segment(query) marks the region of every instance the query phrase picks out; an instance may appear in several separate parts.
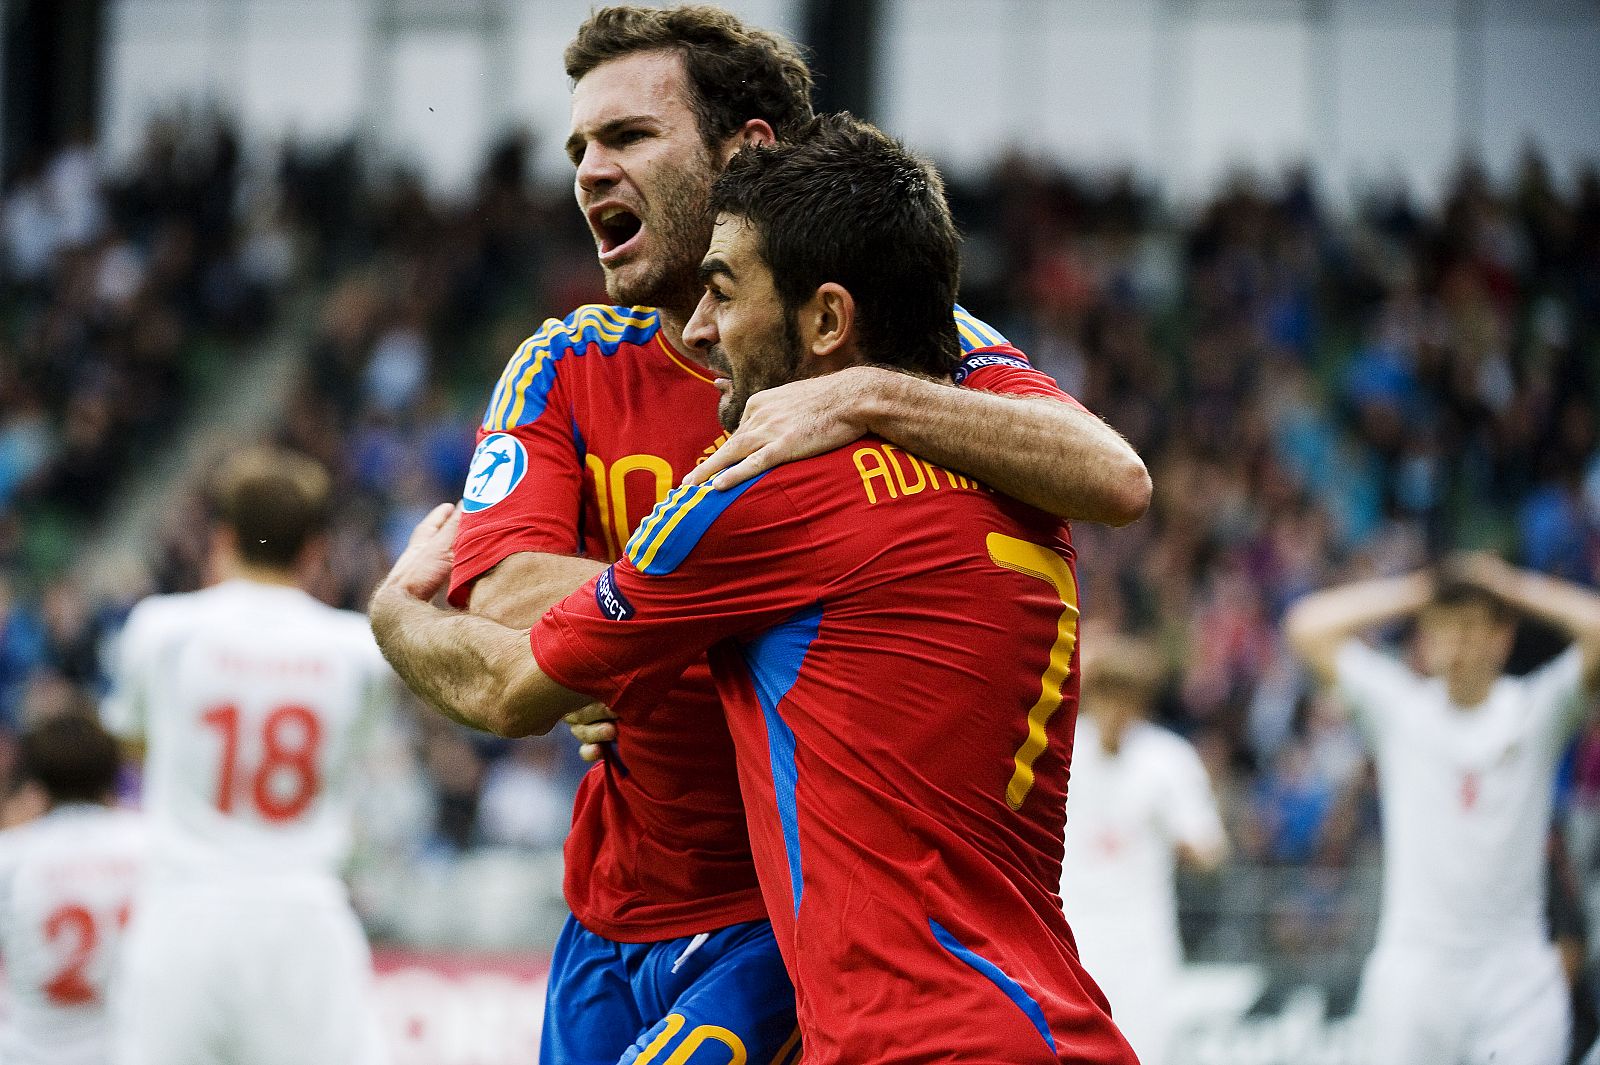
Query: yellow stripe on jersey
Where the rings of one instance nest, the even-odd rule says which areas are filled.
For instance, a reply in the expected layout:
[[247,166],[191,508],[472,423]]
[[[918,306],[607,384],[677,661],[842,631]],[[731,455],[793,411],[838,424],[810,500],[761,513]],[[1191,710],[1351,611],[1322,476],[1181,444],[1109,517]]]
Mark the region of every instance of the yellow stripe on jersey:
[[619,308],[590,304],[577,309],[565,320],[549,319],[521,346],[509,361],[492,396],[483,427],[490,431],[505,431],[537,418],[542,412],[554,380],[554,365],[567,355],[595,342],[610,355],[623,343],[646,343],[659,328],[659,313],[647,307]]
[[[797,1027],[787,1040],[774,1055],[768,1065],[788,1065],[791,1051],[795,1052],[800,1040],[800,1032]],[[794,1060],[799,1060],[797,1052]]]
[[662,545],[674,530],[713,490],[708,482],[695,488],[674,506],[671,496],[661,508],[661,517],[655,519],[660,531],[654,532],[642,543],[637,555],[630,553],[630,559],[638,570],[647,570],[654,560]]
[[521,418],[526,406],[530,385],[539,378],[550,358],[551,350],[548,346],[536,348],[533,357],[515,391],[511,408],[501,429],[513,427],[521,423]]
[[976,345],[980,347],[998,346],[1006,343],[1005,338],[992,328],[982,321],[964,310],[957,310],[955,317],[958,327],[965,326],[970,332]]
[[685,496],[697,490],[690,486],[680,486],[672,491],[653,509],[633,532],[624,547],[623,554],[631,560],[637,557],[637,551],[654,533],[670,512]]
[[490,413],[485,422],[486,428],[498,428],[504,423],[503,418],[504,412],[516,390],[513,384],[527,360],[531,358],[534,347],[541,337],[545,335],[543,327],[541,331],[523,341],[507,364],[493,395],[490,406]]
[[953,316],[960,332],[966,349],[1007,345],[1009,341],[997,330],[957,303],[953,308]]
[[957,315],[955,322],[958,331],[972,348],[979,348],[988,346],[969,325],[965,323],[961,317]]

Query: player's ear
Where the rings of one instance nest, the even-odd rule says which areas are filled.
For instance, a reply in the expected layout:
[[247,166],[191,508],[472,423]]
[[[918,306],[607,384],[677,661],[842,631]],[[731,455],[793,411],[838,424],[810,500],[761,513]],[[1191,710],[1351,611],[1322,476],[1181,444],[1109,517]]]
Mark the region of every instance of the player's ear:
[[776,143],[777,138],[769,123],[761,119],[750,119],[724,141],[722,159],[723,165],[740,149],[748,145],[771,145]]
[[314,587],[327,572],[329,555],[327,537],[322,533],[316,533],[307,538],[295,560],[294,566],[297,577],[303,587]]
[[807,338],[810,354],[817,359],[836,358],[849,352],[855,347],[854,324],[854,301],[847,289],[833,281],[820,286],[806,306],[803,316],[809,318],[810,334]]
[[209,553],[206,561],[208,570],[207,583],[213,583],[224,579],[235,564],[237,557],[237,536],[234,530],[224,522],[217,522],[212,526],[209,548]]

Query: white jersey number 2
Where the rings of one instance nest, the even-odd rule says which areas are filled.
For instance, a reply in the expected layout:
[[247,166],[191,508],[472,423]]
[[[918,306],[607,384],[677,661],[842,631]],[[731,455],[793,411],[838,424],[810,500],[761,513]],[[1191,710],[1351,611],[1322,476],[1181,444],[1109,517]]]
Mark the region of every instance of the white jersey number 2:
[[[66,902],[53,909],[45,919],[43,926],[43,940],[61,953],[62,961],[54,973],[42,986],[47,1001],[59,1006],[81,1006],[99,1002],[100,993],[89,972],[102,938],[103,923],[109,915],[99,915],[81,903]],[[129,905],[125,900],[112,918],[119,929],[126,925],[129,917]]]

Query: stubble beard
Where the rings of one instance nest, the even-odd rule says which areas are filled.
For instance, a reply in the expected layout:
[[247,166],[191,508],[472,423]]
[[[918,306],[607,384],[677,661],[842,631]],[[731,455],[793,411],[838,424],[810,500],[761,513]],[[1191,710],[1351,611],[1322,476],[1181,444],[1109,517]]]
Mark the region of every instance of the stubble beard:
[[[691,167],[664,174],[654,197],[655,206],[648,236],[658,250],[653,260],[643,264],[624,264],[622,271],[606,270],[607,297],[616,305],[656,307],[685,322],[693,313],[703,289],[697,269],[710,244],[714,223],[710,210],[710,186],[716,176],[708,155],[697,160]],[[625,277],[630,266],[636,270]]]
[[[737,429],[749,400],[757,393],[797,379],[801,357],[799,335],[791,316],[785,311],[781,338],[748,361],[746,373],[732,375],[729,390],[718,402],[718,419],[724,430],[731,433]],[[723,365],[732,365],[724,357]]]

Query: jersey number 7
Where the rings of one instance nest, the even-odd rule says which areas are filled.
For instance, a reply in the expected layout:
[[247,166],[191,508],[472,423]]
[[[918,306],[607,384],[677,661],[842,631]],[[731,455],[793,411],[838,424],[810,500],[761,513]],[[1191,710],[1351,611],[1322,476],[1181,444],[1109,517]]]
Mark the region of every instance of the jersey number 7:
[[1055,590],[1063,608],[1058,620],[1056,638],[1052,646],[1047,666],[1041,677],[1041,693],[1028,715],[1028,733],[1014,756],[1014,770],[1006,790],[1007,804],[1014,810],[1020,810],[1034,784],[1034,763],[1047,747],[1047,725],[1061,704],[1076,641],[1079,612],[1077,583],[1070,566],[1057,552],[1045,546],[992,531],[987,536],[986,543],[990,559],[998,566],[1045,582]]
[[[261,761],[249,775],[249,795],[262,819],[276,823],[292,820],[304,812],[315,797],[319,786],[316,755],[321,741],[321,722],[313,711],[303,706],[294,705],[275,708],[261,721]],[[220,813],[232,814],[240,782],[239,751],[241,716],[238,707],[230,704],[213,708],[202,715],[201,722],[220,731],[222,743],[221,758],[215,804]],[[290,784],[287,789],[273,785],[286,778]]]

